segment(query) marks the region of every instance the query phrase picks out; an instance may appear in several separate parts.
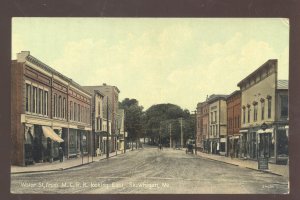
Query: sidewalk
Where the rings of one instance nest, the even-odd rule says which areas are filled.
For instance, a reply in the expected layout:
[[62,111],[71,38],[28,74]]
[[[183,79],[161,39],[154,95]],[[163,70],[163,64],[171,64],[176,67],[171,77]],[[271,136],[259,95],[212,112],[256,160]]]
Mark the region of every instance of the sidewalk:
[[[93,162],[97,162],[101,160],[106,159],[106,154],[103,154],[103,155],[95,157],[87,156],[82,157],[66,159],[62,162],[58,161],[55,161],[51,163],[47,162],[43,163],[35,163],[34,165],[22,166],[11,166],[11,174],[28,173],[40,172],[55,171],[64,170],[89,164]],[[116,156],[116,152],[114,152],[109,154],[109,158]],[[118,150],[117,155],[123,154],[120,150],[119,152]],[[126,152],[127,153],[131,151],[131,149],[127,149]]]
[[219,155],[214,155],[201,152],[198,152],[197,150],[197,156],[198,156],[216,161],[222,162],[233,165],[251,169],[264,172],[282,176],[288,178],[289,176],[289,165],[280,165],[269,163],[269,170],[258,170],[258,162],[253,160],[244,160],[237,158],[232,158]]

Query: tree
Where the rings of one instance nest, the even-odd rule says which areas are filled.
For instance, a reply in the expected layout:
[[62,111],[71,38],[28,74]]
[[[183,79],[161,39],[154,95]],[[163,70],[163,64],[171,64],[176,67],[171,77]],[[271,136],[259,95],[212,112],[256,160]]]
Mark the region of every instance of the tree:
[[142,136],[142,129],[143,125],[142,120],[143,111],[143,107],[138,105],[140,104],[138,102],[136,99],[132,99],[126,98],[120,103],[119,102],[119,107],[125,111],[125,129],[128,133],[128,138],[132,140],[136,140]]
[[170,144],[170,130],[171,132],[172,141],[175,141],[175,143],[179,143],[181,139],[181,135],[180,118],[183,118],[183,128],[184,136],[185,140],[191,137],[194,125],[193,125],[191,120],[191,116],[188,110],[182,110],[179,106],[172,104],[158,104],[152,106],[146,110],[144,118],[144,126],[148,137],[151,138],[151,143],[154,144],[161,142],[164,144]]

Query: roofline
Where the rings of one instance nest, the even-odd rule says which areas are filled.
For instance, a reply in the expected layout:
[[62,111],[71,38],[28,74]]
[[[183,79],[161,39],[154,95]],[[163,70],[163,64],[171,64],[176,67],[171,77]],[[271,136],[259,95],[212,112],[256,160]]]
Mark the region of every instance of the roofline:
[[106,87],[106,86],[110,87],[114,87],[117,91],[119,94],[120,92],[120,91],[117,86],[107,85],[89,85],[87,86],[83,86],[86,87]]
[[236,94],[241,94],[241,91],[240,90],[236,90],[230,94],[226,97],[226,100],[233,96],[238,95]]
[[227,95],[226,97],[220,96],[216,96],[218,97],[214,97],[206,102],[208,103],[209,103],[209,104],[219,100],[225,100],[226,102]]
[[254,71],[251,73],[246,77],[240,81],[237,85],[239,88],[240,86],[244,81],[248,79],[256,73],[261,70],[262,70],[263,66],[264,67],[271,62],[276,62],[276,64],[278,60],[276,59],[270,59],[268,60],[264,63],[258,68]]
[[26,61],[30,62],[42,68],[48,72],[56,75],[74,86],[78,89],[90,96],[92,95],[87,91],[79,84],[66,76],[65,76],[56,70],[46,64],[35,57],[29,54],[30,55],[26,56]]

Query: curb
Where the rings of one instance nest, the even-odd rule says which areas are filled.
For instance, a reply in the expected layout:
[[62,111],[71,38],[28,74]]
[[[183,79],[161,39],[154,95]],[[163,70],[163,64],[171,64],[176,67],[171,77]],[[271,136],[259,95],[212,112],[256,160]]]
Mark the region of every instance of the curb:
[[46,170],[42,170],[32,171],[28,171],[14,172],[9,173],[11,174],[20,174],[33,173],[37,173],[50,172],[57,171],[61,171],[64,169],[62,168],[58,168],[60,169]]
[[223,161],[217,160],[211,158],[205,157],[200,156],[200,157],[208,159],[214,161],[223,163],[235,166],[241,166],[239,165],[235,164]]
[[279,174],[269,171],[256,169],[248,167],[244,167],[248,169],[257,171],[270,174],[278,176],[284,176],[280,174]]
[[[12,172],[10,173],[11,175],[14,174],[25,174],[42,173],[47,172],[62,171],[71,169],[83,166],[88,165],[95,162],[100,162],[98,161],[108,159],[105,157],[103,158],[102,158],[97,161],[93,161],[86,163],[81,164],[72,166],[71,167],[61,168],[47,170],[43,170],[29,171]],[[113,155],[109,157],[110,158],[115,157],[119,155],[121,155],[123,154],[119,154],[117,155]]]
[[284,176],[280,174],[279,174],[269,171],[261,170],[249,167],[245,167],[240,165],[235,164],[224,161],[222,161],[211,158],[206,157],[199,155],[200,157],[208,159],[213,161],[220,162],[227,164],[234,165],[232,166],[237,166],[245,168],[252,170],[258,171],[261,172],[270,174],[278,176]]

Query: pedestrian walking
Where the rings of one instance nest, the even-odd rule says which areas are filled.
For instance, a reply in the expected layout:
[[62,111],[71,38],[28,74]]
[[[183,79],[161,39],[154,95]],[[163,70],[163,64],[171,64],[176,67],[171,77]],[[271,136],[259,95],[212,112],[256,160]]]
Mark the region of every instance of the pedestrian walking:
[[63,162],[63,158],[64,154],[62,147],[59,147],[59,156],[60,162]]

